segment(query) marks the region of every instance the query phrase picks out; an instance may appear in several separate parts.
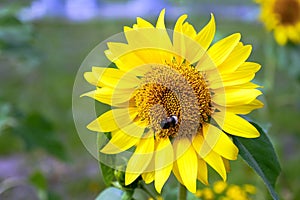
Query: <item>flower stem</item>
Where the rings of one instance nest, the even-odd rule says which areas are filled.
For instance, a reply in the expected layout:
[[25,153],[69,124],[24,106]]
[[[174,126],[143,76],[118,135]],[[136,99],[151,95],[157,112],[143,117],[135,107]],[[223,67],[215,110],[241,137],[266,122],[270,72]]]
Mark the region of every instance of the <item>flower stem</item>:
[[155,194],[150,190],[149,189],[148,187],[142,184],[141,187],[147,194],[155,200],[157,199],[157,195]]
[[187,196],[187,191],[185,187],[184,185],[183,187],[183,185],[179,183],[179,188],[178,193],[179,191],[178,196],[178,200],[185,200]]

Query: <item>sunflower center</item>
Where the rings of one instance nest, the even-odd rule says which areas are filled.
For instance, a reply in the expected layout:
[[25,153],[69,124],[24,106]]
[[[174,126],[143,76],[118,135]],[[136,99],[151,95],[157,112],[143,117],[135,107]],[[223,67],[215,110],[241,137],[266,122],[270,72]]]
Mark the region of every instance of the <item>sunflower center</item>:
[[154,131],[156,137],[164,138],[167,137],[186,136],[196,134],[201,127],[201,124],[208,121],[213,111],[211,100],[211,95],[205,79],[205,75],[198,71],[191,65],[185,62],[178,64],[175,59],[171,63],[167,63],[163,66],[150,66],[151,70],[144,75],[140,86],[135,93],[135,100],[138,111],[138,116],[141,120],[145,120]]
[[278,14],[280,18],[280,22],[283,24],[290,25],[296,24],[295,23],[300,20],[300,4],[298,0],[277,0],[275,4],[274,5],[274,12]]

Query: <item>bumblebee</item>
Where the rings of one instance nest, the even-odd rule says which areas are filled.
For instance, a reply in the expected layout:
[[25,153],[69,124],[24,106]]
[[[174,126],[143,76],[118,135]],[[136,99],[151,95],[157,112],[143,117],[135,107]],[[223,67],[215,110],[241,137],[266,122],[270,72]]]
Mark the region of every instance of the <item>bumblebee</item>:
[[178,119],[177,116],[173,115],[170,115],[172,116],[166,118],[161,121],[160,125],[162,129],[167,129],[171,127],[173,127],[178,123]]

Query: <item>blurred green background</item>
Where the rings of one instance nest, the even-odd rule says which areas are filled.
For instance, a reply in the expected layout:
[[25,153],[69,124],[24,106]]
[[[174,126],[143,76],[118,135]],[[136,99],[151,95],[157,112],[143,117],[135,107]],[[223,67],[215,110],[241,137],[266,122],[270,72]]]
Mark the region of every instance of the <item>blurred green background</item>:
[[[57,10],[50,15],[50,8],[44,11],[44,15],[29,20],[19,15],[22,8],[33,6],[32,1],[7,1],[0,2],[0,164],[0,199],[93,199],[106,187],[102,181],[97,161],[86,151],[77,134],[72,117],[72,91],[76,73],[87,54],[98,44],[112,35],[121,32],[124,25],[133,25],[136,16],[127,15],[129,11],[124,10],[125,15],[98,16],[88,20],[80,20],[80,15],[84,18],[83,13],[78,12],[76,19],[64,16]],[[263,127],[266,128],[278,154],[282,169],[276,188],[282,199],[300,199],[300,181],[299,177],[300,153],[299,145],[300,137],[300,91],[299,46],[277,47],[272,38],[272,34],[266,33],[264,27],[256,20],[259,13],[259,7],[250,0],[211,1],[207,0],[191,1],[170,0],[152,3],[153,9],[140,16],[154,23],[161,8],[167,7],[166,18],[167,28],[172,28],[179,14],[188,13],[190,22],[199,30],[208,21],[210,12],[215,13],[217,25],[217,39],[235,32],[242,32],[242,41],[253,45],[253,51],[249,60],[261,63],[263,67],[257,75],[255,82],[266,84],[263,100],[266,108],[252,113],[251,117]],[[258,187],[258,193],[255,199],[267,198],[267,192],[260,178],[240,159],[232,164],[232,171],[229,175],[228,182],[242,184],[251,183]],[[101,11],[101,6],[114,6],[139,5],[119,0],[113,1],[95,1],[100,8],[96,13]],[[59,4],[71,2],[70,1],[53,1]],[[45,1],[51,4],[51,0]]]

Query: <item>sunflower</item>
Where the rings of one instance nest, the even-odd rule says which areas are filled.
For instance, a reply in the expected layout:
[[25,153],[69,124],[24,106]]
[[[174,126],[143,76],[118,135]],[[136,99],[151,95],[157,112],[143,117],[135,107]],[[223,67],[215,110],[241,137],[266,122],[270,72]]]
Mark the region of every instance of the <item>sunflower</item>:
[[137,23],[130,27],[124,27],[124,33],[127,43],[109,42],[105,55],[117,67],[93,67],[91,71],[84,74],[86,80],[96,86],[96,90],[91,91],[83,95],[91,97],[98,101],[111,106],[110,110],[102,114],[88,125],[88,129],[98,132],[111,132],[111,139],[99,152],[106,154],[117,154],[123,152],[131,152],[126,168],[125,177],[125,184],[129,185],[140,176],[147,184],[154,181],[154,186],[159,193],[172,172],[182,185],[195,194],[197,180],[208,185],[208,164],[225,180],[230,169],[229,160],[237,159],[238,149],[231,140],[231,135],[249,138],[257,138],[259,134],[255,127],[239,115],[243,115],[263,106],[262,102],[256,99],[262,92],[258,90],[259,86],[250,82],[260,68],[259,64],[252,62],[246,62],[251,52],[251,46],[240,42],[241,37],[239,33],[233,34],[211,45],[215,34],[215,20],[212,14],[210,21],[198,33],[191,24],[186,21],[187,15],[180,16],[176,23],[173,31],[166,29],[164,21],[165,10],[162,10],[155,26],[141,18],[137,18]]
[[296,44],[300,43],[300,0],[256,0],[261,6],[261,10],[260,19],[265,25],[268,31],[274,31],[274,36],[278,44],[285,45],[288,41],[292,42]]

